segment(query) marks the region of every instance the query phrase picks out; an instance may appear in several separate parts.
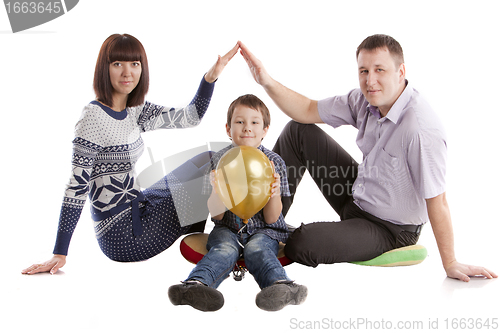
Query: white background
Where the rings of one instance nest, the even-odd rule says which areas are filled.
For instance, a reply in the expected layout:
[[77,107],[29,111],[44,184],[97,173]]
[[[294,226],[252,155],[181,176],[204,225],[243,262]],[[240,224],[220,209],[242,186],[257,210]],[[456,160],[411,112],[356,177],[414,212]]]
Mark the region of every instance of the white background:
[[[148,54],[151,80],[148,101],[169,106],[183,106],[191,100],[202,76],[217,59],[241,39],[261,61],[276,80],[313,99],[346,93],[357,86],[355,48],[366,36],[381,32],[395,37],[404,47],[408,80],[427,98],[445,124],[448,135],[448,197],[454,224],[457,259],[464,262],[485,266],[498,273],[498,178],[494,163],[498,150],[498,34],[496,1],[247,1],[170,1],[82,0],[74,9],[58,19],[24,32],[12,34],[6,12],[0,8],[0,91],[2,110],[0,137],[3,144],[1,170],[2,180],[1,297],[0,327],[3,332],[24,332],[45,329],[73,332],[165,332],[173,330],[190,332],[251,331],[293,331],[313,323],[325,331],[343,322],[371,321],[374,328],[396,327],[398,321],[421,322],[425,331],[437,321],[441,330],[455,318],[498,319],[499,282],[479,279],[464,283],[446,278],[430,226],[425,227],[419,242],[427,247],[430,255],[420,266],[389,268],[362,267],[349,264],[323,265],[315,269],[295,264],[286,267],[289,276],[309,288],[309,297],[303,305],[288,307],[276,314],[258,310],[254,301],[258,288],[250,274],[240,283],[228,278],[219,289],[225,295],[226,305],[217,313],[201,313],[189,307],[173,307],[167,297],[167,288],[185,278],[193,266],[182,258],[176,242],[169,250],[145,262],[127,264],[111,262],[98,250],[87,205],[73,237],[66,267],[57,275],[21,276],[20,271],[31,264],[51,258],[63,191],[69,176],[73,129],[84,105],[94,98],[92,83],[95,63],[101,43],[112,33],[130,33],[141,40]],[[255,93],[269,106],[272,116],[271,129],[263,144],[271,149],[287,120],[252,78],[242,57],[237,54],[219,79],[208,113],[196,129],[159,131],[142,136],[156,160],[209,142],[227,140],[224,129],[226,110],[231,101],[242,94]],[[291,225],[338,218],[309,179],[305,179],[286,220]],[[362,157],[354,142],[356,131],[351,128],[332,129],[322,126],[358,160]],[[138,164],[138,172],[151,164],[147,153]]]

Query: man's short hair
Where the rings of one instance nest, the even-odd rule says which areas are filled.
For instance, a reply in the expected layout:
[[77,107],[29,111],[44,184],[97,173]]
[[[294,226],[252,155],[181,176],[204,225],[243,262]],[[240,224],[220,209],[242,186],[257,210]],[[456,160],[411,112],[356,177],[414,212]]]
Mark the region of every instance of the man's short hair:
[[360,51],[364,49],[370,51],[381,48],[387,48],[390,53],[393,57],[396,63],[397,67],[404,62],[404,57],[402,48],[400,44],[393,37],[386,35],[381,34],[377,34],[367,37],[358,47],[356,53],[356,59],[358,58]]
[[257,111],[261,112],[263,119],[264,125],[263,123],[263,128],[269,127],[270,123],[270,113],[266,105],[256,96],[251,94],[247,94],[239,97],[231,103],[228,110],[227,117],[227,125],[231,128],[231,121],[234,111],[237,106],[242,105],[248,107]]

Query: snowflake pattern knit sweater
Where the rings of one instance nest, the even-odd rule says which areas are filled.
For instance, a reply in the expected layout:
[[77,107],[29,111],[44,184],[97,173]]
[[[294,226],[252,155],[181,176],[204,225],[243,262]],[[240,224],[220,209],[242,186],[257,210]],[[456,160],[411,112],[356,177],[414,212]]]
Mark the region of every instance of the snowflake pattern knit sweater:
[[88,194],[93,211],[104,212],[121,205],[130,202],[140,194],[140,186],[135,182],[134,173],[134,166],[143,152],[144,146],[140,133],[157,129],[182,128],[194,127],[199,124],[207,109],[213,92],[214,83],[207,83],[203,77],[196,95],[189,105],[184,108],[168,108],[147,102],[135,107],[128,107],[119,113],[95,101],[85,107],[75,129],[75,138],[73,142],[72,173],[64,195],[60,216],[56,243],[53,253],[67,255],[70,240],[79,219]]

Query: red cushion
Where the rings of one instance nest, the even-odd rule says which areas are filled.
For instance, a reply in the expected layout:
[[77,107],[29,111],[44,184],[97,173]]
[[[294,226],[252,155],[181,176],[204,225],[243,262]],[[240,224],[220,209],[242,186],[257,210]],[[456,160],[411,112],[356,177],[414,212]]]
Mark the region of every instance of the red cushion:
[[[183,238],[180,244],[180,251],[184,258],[190,262],[195,264],[199,262],[208,251],[206,248],[207,238],[208,240],[208,234],[204,233],[195,233],[187,236]],[[284,244],[280,243],[280,246],[278,254],[278,259],[283,266],[289,265],[292,261],[284,255]],[[245,259],[241,259],[236,263],[240,266],[245,267],[244,260]]]

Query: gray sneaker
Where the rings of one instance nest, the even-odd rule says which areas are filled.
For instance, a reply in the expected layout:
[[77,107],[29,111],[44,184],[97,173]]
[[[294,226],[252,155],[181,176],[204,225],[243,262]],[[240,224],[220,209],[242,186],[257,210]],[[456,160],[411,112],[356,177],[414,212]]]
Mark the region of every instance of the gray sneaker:
[[170,300],[173,305],[189,305],[198,310],[203,311],[217,311],[224,305],[224,299],[222,293],[215,289],[207,286],[198,281],[186,281],[181,284],[171,286],[168,290],[168,295]]
[[277,311],[282,309],[289,304],[296,305],[303,303],[307,296],[307,287],[292,282],[294,281],[278,281],[272,285],[261,290],[256,297],[256,304],[260,309],[268,311]]

